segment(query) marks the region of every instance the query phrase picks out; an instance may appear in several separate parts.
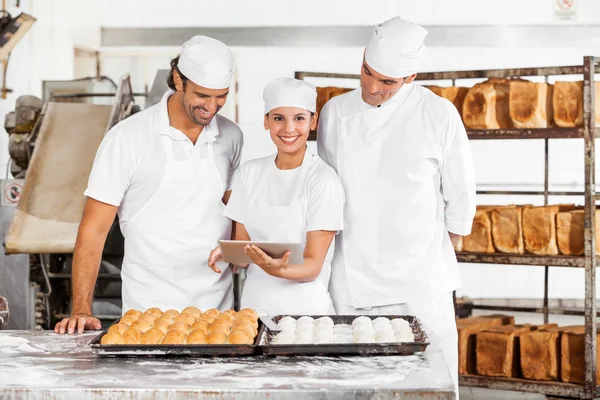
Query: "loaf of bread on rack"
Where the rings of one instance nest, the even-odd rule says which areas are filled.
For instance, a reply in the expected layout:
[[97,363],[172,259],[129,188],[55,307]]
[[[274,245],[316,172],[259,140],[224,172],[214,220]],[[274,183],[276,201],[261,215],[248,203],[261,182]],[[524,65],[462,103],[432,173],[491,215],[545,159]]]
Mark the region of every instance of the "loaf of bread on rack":
[[475,335],[482,329],[486,327],[514,324],[514,317],[505,315],[489,315],[459,319],[456,321],[458,334],[459,365],[459,374],[472,374],[476,372],[476,358]]
[[564,328],[551,325],[538,327],[537,330],[521,333],[519,338],[520,344],[520,359],[521,371],[524,378],[535,380],[551,380],[556,381],[560,379],[560,340]]
[[[565,327],[561,336],[561,365],[560,378],[563,382],[568,383],[583,384],[585,381],[585,331],[583,326],[575,326],[573,327]],[[599,342],[600,334],[596,335],[596,360],[597,366],[600,359],[600,349]],[[596,380],[600,382],[600,368],[596,368]]]
[[[553,96],[554,120],[555,124],[560,127],[578,127],[583,125],[583,81],[572,82],[556,81]],[[600,82],[595,82],[595,97],[593,104],[595,111],[595,125],[600,127]]]
[[492,84],[496,93],[495,112],[496,118],[498,125],[501,129],[513,128],[514,127],[509,110],[510,88],[510,83],[514,81],[512,80],[501,78],[491,78],[487,81]]
[[563,211],[567,211],[575,209],[575,205],[552,205],[550,206],[535,206],[524,207],[523,212],[523,234],[525,249],[526,253],[541,255],[559,255],[556,237],[556,217],[559,212]]
[[496,207],[491,210],[492,234],[493,245],[496,251],[504,253],[515,254],[524,254],[524,248],[522,226],[522,218],[523,206],[505,206],[503,207]]
[[466,96],[470,88],[453,86],[449,87],[442,87],[433,85],[431,86],[425,86],[438,96],[445,98],[451,102],[452,102],[459,112],[462,117],[463,104]]
[[333,87],[329,86],[330,87],[317,87],[317,93],[316,108],[317,112],[320,112],[323,106],[332,98],[353,90],[348,88]]
[[[570,211],[558,212],[556,219],[556,223],[557,227],[556,232],[558,248],[560,253],[564,255],[580,255],[584,254],[584,210],[579,209]],[[596,226],[596,254],[600,256],[600,210],[596,210],[595,224]]]
[[467,252],[494,253],[495,251],[492,239],[492,231],[491,212],[494,208],[494,206],[478,206],[473,221],[471,233],[470,235],[463,237],[462,246],[462,251]]
[[464,124],[467,129],[500,129],[496,116],[496,91],[493,84],[487,81],[474,85],[468,92],[464,100],[462,114]]
[[536,328],[530,325],[510,325],[508,326],[501,326],[487,327],[481,330],[476,336],[476,370],[479,375],[499,377],[520,377],[519,334],[530,331]]
[[510,118],[514,127],[519,128],[546,128],[550,126],[553,118],[552,105],[552,100],[553,86],[546,83],[539,83],[522,80],[514,80],[509,82],[509,110]]

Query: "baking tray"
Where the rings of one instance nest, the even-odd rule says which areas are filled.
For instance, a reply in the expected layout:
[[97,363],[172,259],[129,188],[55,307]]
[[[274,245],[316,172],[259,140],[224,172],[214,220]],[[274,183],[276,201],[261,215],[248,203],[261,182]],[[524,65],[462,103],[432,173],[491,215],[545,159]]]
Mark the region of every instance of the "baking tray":
[[[402,318],[408,321],[413,331],[415,338],[415,342],[391,343],[371,343],[357,344],[353,343],[345,344],[316,344],[288,345],[270,344],[271,339],[278,333],[273,334],[268,328],[264,327],[259,335],[259,349],[264,355],[281,356],[306,355],[337,356],[338,355],[360,355],[364,356],[385,355],[409,355],[420,352],[424,352],[429,344],[428,338],[424,330],[420,321],[417,317],[409,315],[381,315],[373,316],[365,315],[372,319],[379,317],[386,317],[390,319]],[[351,324],[354,319],[361,315],[329,315],[335,324]],[[273,321],[277,322],[286,315],[280,315],[273,317]],[[323,315],[310,316],[316,319],[323,317]],[[297,320],[302,316],[289,315]]]
[[[254,344],[250,345],[147,345],[103,345],[100,343],[101,339],[107,332],[110,327],[97,336],[89,343],[93,353],[101,356],[124,357],[142,357],[151,356],[163,357],[167,356],[176,357],[216,357],[227,356],[231,357],[246,356],[253,356],[257,351],[257,346],[265,328],[259,319],[258,333],[256,338]],[[112,324],[118,323],[119,319]]]

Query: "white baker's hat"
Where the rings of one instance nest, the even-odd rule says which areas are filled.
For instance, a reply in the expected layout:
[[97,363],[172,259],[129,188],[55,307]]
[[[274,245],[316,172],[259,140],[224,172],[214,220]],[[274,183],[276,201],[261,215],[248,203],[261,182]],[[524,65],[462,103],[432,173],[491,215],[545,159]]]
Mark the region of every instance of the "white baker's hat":
[[281,77],[270,81],[266,86],[263,92],[263,99],[265,103],[265,115],[275,108],[284,107],[295,107],[302,108],[314,113],[316,110],[316,101],[317,93],[315,85],[303,80]]
[[210,89],[224,89],[230,86],[233,73],[233,56],[231,50],[223,43],[215,39],[205,36],[198,35],[192,38],[183,44],[179,60],[177,65],[180,72],[186,77],[198,85]]
[[405,20],[400,17],[395,17],[375,27],[373,34],[367,47],[365,53],[365,60],[370,67],[380,74],[393,78],[403,78],[418,72],[421,60],[425,52],[426,48],[424,44],[424,39],[428,33],[426,29],[409,21]]

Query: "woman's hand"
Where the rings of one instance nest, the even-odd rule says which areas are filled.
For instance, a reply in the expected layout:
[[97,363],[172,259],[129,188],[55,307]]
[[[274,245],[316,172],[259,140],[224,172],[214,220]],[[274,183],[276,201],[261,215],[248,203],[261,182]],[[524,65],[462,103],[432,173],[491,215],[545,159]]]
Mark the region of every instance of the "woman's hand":
[[274,259],[269,256],[256,246],[252,245],[249,245],[244,248],[245,253],[250,257],[253,262],[270,275],[278,276],[277,271],[285,269],[289,266],[289,259],[291,252],[287,251],[281,259]]
[[221,250],[219,246],[216,246],[211,252],[208,259],[208,265],[211,269],[217,273],[221,273],[222,272],[218,267],[216,262],[223,261],[222,253]]

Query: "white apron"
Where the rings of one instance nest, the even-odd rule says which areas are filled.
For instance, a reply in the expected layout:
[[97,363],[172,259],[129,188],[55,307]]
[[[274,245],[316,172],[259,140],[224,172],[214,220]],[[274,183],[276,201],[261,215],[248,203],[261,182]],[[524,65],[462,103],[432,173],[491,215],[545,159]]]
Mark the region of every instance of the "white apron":
[[[288,314],[293,315],[316,315],[329,314],[333,310],[330,298],[326,288],[321,281],[320,277],[311,282],[300,282],[270,276],[256,265],[251,264],[248,269],[242,297],[242,307],[260,308],[266,311],[271,315]],[[293,198],[293,202],[287,206],[267,206],[256,204],[256,200],[272,168],[274,168],[276,155],[271,160],[268,167],[263,171],[256,185],[250,195],[247,215],[244,222],[245,227],[251,239],[257,241],[302,242],[305,247],[306,239],[307,197],[301,197],[302,191],[305,186],[308,171],[312,163],[312,155],[307,148]],[[321,274],[328,273],[324,267]]]
[[165,173],[158,190],[126,225],[123,231],[125,239],[125,253],[122,271],[122,289],[123,311],[133,308],[143,310],[152,307],[180,309],[193,305],[203,310],[211,308],[227,309],[233,305],[232,279],[229,268],[222,266],[223,275],[215,274],[207,265],[208,256],[220,239],[230,239],[231,221],[222,215],[225,207],[222,201],[225,189],[214,159],[212,142],[207,143],[206,158],[193,157],[184,161],[174,160],[172,139],[164,134],[163,139],[166,157]]
[[[432,132],[429,116],[420,114],[423,110],[418,101],[411,99],[412,85],[405,85],[394,99],[379,108],[373,108],[339,119],[337,169],[345,191],[344,230],[340,235],[340,242],[333,259],[331,288],[333,300],[338,302],[350,295],[352,306],[358,308],[402,303],[424,299],[454,290],[460,281],[456,259],[444,222],[444,203],[441,191],[439,167],[442,151]],[[347,279],[344,297],[337,295]]]

